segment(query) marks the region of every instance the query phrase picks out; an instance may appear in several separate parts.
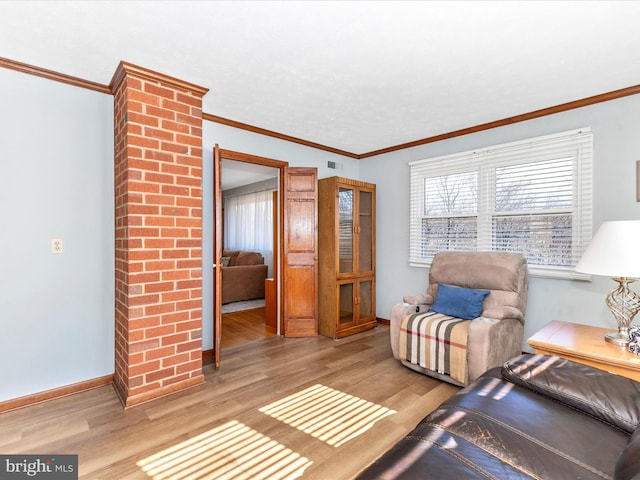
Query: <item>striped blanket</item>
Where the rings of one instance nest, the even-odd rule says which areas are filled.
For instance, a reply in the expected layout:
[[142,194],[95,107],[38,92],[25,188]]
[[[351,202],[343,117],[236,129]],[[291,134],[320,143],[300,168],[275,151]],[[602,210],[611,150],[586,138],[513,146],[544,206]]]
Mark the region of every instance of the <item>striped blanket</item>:
[[467,380],[467,336],[470,321],[429,311],[422,313],[417,313],[405,316],[401,324],[399,343],[399,355],[401,359],[439,373],[450,375],[453,379],[465,384]]

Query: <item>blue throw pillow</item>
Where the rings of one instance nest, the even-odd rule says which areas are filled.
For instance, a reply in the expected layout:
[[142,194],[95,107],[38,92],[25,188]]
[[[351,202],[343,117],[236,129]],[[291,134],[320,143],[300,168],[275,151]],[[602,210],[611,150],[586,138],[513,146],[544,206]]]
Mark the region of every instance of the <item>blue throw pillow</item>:
[[483,301],[490,292],[487,290],[481,290],[458,287],[443,284],[439,284],[436,298],[431,310],[442,314],[464,319],[474,319],[480,316],[483,310]]

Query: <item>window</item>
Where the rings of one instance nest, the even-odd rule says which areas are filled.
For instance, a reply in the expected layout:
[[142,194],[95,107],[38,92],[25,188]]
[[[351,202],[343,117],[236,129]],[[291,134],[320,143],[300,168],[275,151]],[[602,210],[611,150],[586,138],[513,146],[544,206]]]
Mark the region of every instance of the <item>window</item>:
[[227,250],[241,250],[257,252],[262,254],[271,274],[273,254],[273,207],[272,203],[273,190],[267,190],[233,196],[226,196],[224,200],[224,245]]
[[434,253],[445,250],[466,251],[507,251],[525,254],[532,275],[560,278],[583,278],[573,270],[592,236],[592,132],[587,128],[573,131],[410,163],[410,264],[414,266],[429,266]]

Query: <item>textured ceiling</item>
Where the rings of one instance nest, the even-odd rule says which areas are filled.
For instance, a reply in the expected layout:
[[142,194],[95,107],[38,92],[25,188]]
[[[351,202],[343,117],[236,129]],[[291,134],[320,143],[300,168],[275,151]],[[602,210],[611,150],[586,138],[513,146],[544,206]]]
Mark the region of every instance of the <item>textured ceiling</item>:
[[71,1],[0,1],[0,56],[107,85],[121,59],[210,89],[204,98],[203,112],[357,154],[361,154],[640,84],[640,2],[587,1],[547,2],[496,1],[325,2],[321,1],[250,2],[198,1]]
[[278,177],[278,169],[273,167],[269,167],[251,163],[244,162],[225,159],[223,157],[222,162],[221,189],[222,191]]

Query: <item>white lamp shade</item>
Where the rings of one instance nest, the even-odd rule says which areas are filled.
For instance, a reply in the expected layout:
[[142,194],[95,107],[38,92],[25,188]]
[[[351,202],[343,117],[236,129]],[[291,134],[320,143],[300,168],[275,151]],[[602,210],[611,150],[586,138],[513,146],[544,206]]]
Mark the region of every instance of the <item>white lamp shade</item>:
[[616,221],[604,222],[597,231],[590,244],[575,268],[575,272],[612,277],[640,278],[640,220],[637,221]]

